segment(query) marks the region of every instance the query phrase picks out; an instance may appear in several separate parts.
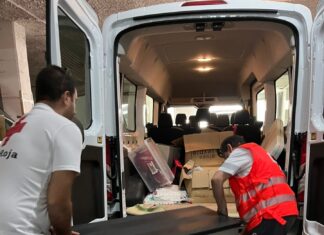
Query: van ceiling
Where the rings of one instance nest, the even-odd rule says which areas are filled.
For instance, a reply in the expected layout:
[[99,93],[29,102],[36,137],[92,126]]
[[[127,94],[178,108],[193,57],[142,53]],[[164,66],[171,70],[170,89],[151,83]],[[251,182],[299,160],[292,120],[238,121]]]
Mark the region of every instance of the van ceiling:
[[[205,22],[205,31],[197,32],[195,23],[187,23],[148,27],[135,30],[124,35],[120,41],[126,55],[122,56],[121,71],[136,82],[142,84],[155,92],[158,96],[171,103],[176,103],[177,99],[187,104],[192,97],[217,97],[218,101],[223,98],[237,102],[241,96],[241,85],[252,76],[261,81],[274,79],[292,64],[290,42],[293,32],[286,26],[278,23],[257,21],[233,21],[226,22],[221,31],[212,31],[212,22]],[[199,57],[213,57],[213,61],[201,63],[195,60]],[[195,69],[199,67],[211,67],[210,72],[200,72]]]

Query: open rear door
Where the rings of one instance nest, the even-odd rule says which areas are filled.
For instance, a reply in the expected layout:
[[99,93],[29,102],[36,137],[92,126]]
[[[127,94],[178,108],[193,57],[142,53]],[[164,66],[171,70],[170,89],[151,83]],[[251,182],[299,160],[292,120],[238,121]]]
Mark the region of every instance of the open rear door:
[[77,101],[77,117],[83,125],[85,131],[84,146],[81,163],[81,174],[77,179],[73,191],[73,221],[75,225],[80,224],[107,219],[106,178],[105,149],[105,143],[103,123],[102,96],[103,62],[102,35],[98,25],[98,19],[93,9],[89,6],[85,0],[74,1],[68,0],[52,0],[47,2],[47,55],[48,63],[58,65],[67,68],[71,73],[76,82],[79,97]]
[[314,21],[311,38],[311,61],[312,67],[311,80],[312,78],[311,89],[310,122],[309,124],[307,141],[306,182],[305,195],[304,234],[317,235],[324,234],[324,152],[324,119],[323,115],[324,105],[324,53],[323,54],[324,46],[324,10],[323,1],[320,1],[317,14]]

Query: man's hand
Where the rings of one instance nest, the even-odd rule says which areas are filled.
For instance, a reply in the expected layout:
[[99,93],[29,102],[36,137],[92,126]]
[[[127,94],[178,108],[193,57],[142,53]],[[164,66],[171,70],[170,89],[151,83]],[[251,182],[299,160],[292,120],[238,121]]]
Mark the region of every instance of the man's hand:
[[71,197],[72,185],[77,173],[72,171],[57,171],[52,173],[48,188],[47,196],[48,202],[48,208],[49,218],[52,225],[53,229],[55,235],[70,235],[74,233],[71,230],[71,226],[72,206]]
[[[56,235],[56,234],[52,226],[50,228],[50,234],[52,235]],[[71,231],[71,235],[80,235],[80,233],[75,231]]]
[[212,185],[213,192],[216,202],[218,208],[217,210],[217,214],[221,215],[228,216],[227,206],[225,198],[224,193],[223,185],[225,181],[231,177],[231,175],[227,173],[221,171],[217,171],[214,175],[211,181]]
[[[53,225],[52,227],[51,225],[50,230],[51,235],[57,235],[54,230]],[[72,230],[71,235],[80,235],[80,233],[75,231],[73,231]]]
[[228,212],[226,207],[225,209],[220,209],[218,208],[217,210],[217,214],[220,215],[224,216],[228,216]]

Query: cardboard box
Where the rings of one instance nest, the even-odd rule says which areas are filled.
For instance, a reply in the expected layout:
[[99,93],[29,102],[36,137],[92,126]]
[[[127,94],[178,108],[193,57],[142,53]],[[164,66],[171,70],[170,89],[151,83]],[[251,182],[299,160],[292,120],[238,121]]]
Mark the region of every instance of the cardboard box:
[[[194,170],[190,176],[185,171],[194,169],[195,162],[191,161],[187,162],[182,170],[180,178],[180,187],[184,183],[186,189],[189,196],[194,203],[214,203],[215,201],[212,189],[211,180],[213,176],[219,167],[200,167],[199,170]],[[228,181],[224,182],[224,190],[225,196],[227,203],[231,203],[235,201],[234,195],[230,189]]]
[[185,162],[188,162],[189,160],[193,160],[197,166],[219,166],[223,163],[224,159],[220,158],[217,153],[217,149],[219,149],[221,144],[224,139],[234,134],[231,130],[226,132],[211,132],[196,134],[188,135],[184,135],[185,157]]
[[181,150],[180,148],[167,145],[161,144],[156,144],[161,152],[163,156],[168,164],[170,168],[172,168],[174,160],[178,160],[180,158]]

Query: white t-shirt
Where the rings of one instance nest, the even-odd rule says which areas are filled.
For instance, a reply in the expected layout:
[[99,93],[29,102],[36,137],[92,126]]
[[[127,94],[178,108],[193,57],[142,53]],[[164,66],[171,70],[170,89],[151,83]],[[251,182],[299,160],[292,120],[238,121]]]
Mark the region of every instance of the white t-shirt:
[[229,174],[233,176],[234,175],[241,177],[248,175],[251,169],[253,161],[252,158],[251,154],[248,150],[241,148],[236,148],[224,162],[219,169],[220,170]]
[[12,129],[14,133],[8,138],[3,140],[0,149],[0,234],[8,235],[27,234],[49,234],[48,230],[50,225],[47,208],[47,192],[48,184],[52,172],[56,171],[65,170],[80,172],[80,166],[82,143],[81,132],[75,124],[66,118],[58,114],[46,104],[38,103],[26,117]]

